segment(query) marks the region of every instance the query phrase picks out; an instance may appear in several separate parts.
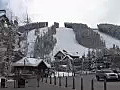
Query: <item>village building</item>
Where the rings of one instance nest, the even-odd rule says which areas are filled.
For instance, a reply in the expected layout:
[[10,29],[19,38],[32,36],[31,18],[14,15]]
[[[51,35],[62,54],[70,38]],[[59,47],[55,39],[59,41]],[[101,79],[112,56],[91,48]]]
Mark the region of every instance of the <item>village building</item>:
[[69,71],[78,70],[76,69],[80,68],[81,62],[80,60],[82,60],[78,57],[80,56],[74,55],[73,55],[64,50],[63,51],[59,51],[55,54],[54,59],[55,57],[54,65],[56,70],[61,71]]
[[45,75],[45,73],[48,73],[50,68],[51,68],[51,65],[46,62],[42,59],[30,58],[25,57],[20,60],[12,64],[13,68],[13,70],[16,74],[17,73],[19,72],[19,74],[31,74],[35,75],[39,73],[41,75]]
[[66,56],[66,52],[62,51],[59,51],[54,55],[55,61],[60,61]]

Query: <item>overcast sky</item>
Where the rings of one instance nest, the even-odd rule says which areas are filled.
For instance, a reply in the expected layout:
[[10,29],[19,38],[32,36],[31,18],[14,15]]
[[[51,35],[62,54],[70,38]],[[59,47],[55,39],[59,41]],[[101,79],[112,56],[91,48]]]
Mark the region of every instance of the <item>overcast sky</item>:
[[19,18],[23,18],[21,17],[25,16],[26,12],[27,11],[32,20],[32,21],[36,22],[37,21],[46,21],[51,22],[49,23],[56,21],[61,23],[59,24],[63,26],[63,22],[74,22],[85,23],[89,25],[91,27],[96,27],[97,24],[102,23],[109,23],[120,24],[120,5],[120,0],[0,0],[0,8],[8,8],[12,10],[12,13],[13,11],[15,15],[19,16]]

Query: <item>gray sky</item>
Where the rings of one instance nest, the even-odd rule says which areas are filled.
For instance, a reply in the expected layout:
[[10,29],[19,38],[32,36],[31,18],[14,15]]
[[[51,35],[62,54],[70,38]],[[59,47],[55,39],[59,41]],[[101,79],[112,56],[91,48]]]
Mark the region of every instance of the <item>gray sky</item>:
[[[19,18],[23,18],[21,17],[25,16],[26,12],[27,11],[33,22],[34,21],[47,21],[51,23],[55,21],[60,22],[60,25],[64,25],[61,23],[66,22],[74,22],[85,23],[89,25],[91,27],[96,27],[96,24],[103,23],[109,23],[120,24],[120,10],[119,12],[120,6],[120,0],[0,0],[0,8],[5,6],[13,11],[15,15],[19,16]],[[1,5],[1,1],[8,1],[8,2],[7,6],[5,2]]]

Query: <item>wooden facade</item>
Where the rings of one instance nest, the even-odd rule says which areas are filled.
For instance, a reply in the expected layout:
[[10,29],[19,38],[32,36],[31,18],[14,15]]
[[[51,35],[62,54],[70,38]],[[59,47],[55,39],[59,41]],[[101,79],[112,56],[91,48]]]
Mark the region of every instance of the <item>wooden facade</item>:
[[[55,66],[56,70],[60,70],[61,71],[63,70],[63,71],[73,71],[73,68],[76,69],[80,67],[81,64],[81,59],[79,58],[79,56],[76,55],[76,56],[75,55],[71,55],[71,54],[67,53],[67,51],[64,50],[63,51],[58,51],[55,55],[54,57],[55,58],[54,65]],[[75,68],[74,67],[75,67]]]
[[[41,60],[37,59],[39,60],[35,59],[33,59],[37,61],[32,63],[29,62],[29,57],[28,59],[24,58],[23,59],[13,64],[13,72],[15,73],[24,74],[28,74],[37,75],[38,74],[42,76],[48,73],[49,73],[49,69],[51,68],[50,64],[46,63],[45,61]],[[32,59],[33,58],[30,59],[31,61]]]

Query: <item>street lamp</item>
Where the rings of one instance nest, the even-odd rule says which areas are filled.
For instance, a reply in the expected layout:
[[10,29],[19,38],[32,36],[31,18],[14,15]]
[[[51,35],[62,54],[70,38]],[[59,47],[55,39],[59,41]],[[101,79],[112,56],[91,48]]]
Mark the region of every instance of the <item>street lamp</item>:
[[83,67],[85,56],[82,56],[82,75],[83,73]]

